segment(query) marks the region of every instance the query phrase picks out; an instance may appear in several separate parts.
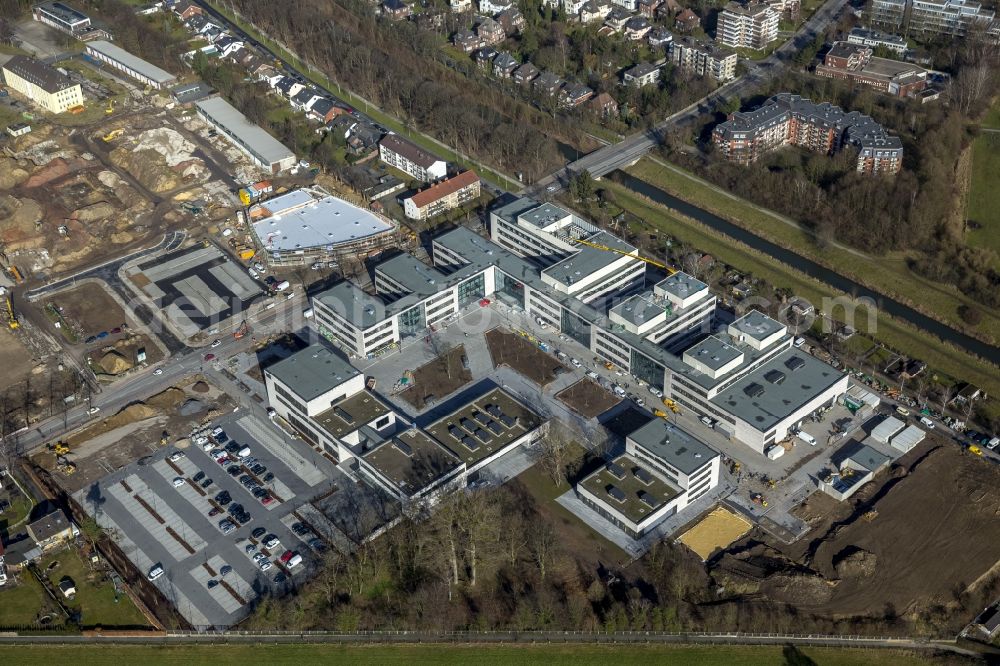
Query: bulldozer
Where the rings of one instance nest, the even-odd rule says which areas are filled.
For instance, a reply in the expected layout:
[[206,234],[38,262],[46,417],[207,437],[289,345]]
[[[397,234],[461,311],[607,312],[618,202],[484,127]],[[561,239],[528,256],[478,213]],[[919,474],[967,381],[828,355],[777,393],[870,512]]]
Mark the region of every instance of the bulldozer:
[[62,441],[57,442],[48,444],[48,449],[53,452],[58,456],[64,456],[70,452],[70,448],[66,443]]
[[102,141],[109,142],[113,141],[119,137],[124,133],[124,128],[119,128],[113,130],[107,134],[102,137]]
[[75,464],[67,459],[63,456],[57,456],[57,469],[64,474],[68,476],[76,472],[77,468]]
[[662,400],[663,404],[667,407],[674,413],[679,414],[681,411],[679,405],[673,400],[669,398],[663,398]]

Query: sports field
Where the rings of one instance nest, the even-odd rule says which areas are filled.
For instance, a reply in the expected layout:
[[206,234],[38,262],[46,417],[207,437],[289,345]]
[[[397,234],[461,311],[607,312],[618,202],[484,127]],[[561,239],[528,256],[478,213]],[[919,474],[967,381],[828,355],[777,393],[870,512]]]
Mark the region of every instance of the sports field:
[[727,547],[747,533],[751,528],[750,522],[746,519],[725,508],[719,506],[681,536],[678,540],[690,548],[704,561],[717,549]]
[[211,663],[216,666],[228,664],[266,664],[270,666],[314,664],[370,664],[406,666],[422,664],[504,666],[508,664],[543,663],[547,666],[605,666],[609,664],[682,664],[686,666],[709,666],[735,664],[742,666],[779,666],[783,664],[815,664],[819,666],[858,666],[872,664],[890,666],[921,666],[935,662],[908,653],[888,651],[806,648],[788,653],[789,648],[776,647],[584,645],[464,646],[450,645],[353,646],[299,645],[169,646],[165,647],[79,646],[3,647],[6,659],[23,666],[50,666],[55,663],[71,662],[76,666],[116,663],[123,664],[139,663],[149,666]]

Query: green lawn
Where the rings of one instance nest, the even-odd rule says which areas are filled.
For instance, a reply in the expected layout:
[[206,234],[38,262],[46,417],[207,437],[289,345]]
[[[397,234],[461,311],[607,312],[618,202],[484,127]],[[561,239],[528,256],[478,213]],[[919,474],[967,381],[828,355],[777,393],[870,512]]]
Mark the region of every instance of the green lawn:
[[70,660],[76,666],[113,663],[141,663],[147,666],[206,663],[220,664],[267,664],[271,666],[329,663],[334,664],[370,664],[407,666],[415,664],[450,664],[496,666],[511,664],[544,663],[550,666],[605,666],[610,663],[635,664],[682,664],[686,666],[709,666],[735,664],[743,666],[777,666],[794,663],[813,663],[819,666],[858,666],[870,664],[890,666],[918,666],[934,663],[927,659],[901,652],[804,648],[786,658],[782,647],[713,646],[553,645],[498,646],[490,645],[445,645],[353,646],[304,644],[292,645],[262,645],[141,647],[77,645],[63,647],[35,646],[6,648],[4,656],[23,666],[45,666]]
[[359,98],[347,89],[332,81],[323,73],[308,66],[281,46],[257,30],[255,26],[247,23],[219,3],[212,2],[211,4],[218,12],[227,17],[241,28],[288,62],[293,63],[306,78],[332,91],[379,123],[429,151],[451,162],[476,170],[481,177],[505,189],[515,191],[520,190],[521,186],[513,179],[472,159],[463,158],[431,137],[406,127],[395,118]]
[[[968,328],[958,313],[958,307],[963,304],[974,306],[984,313],[983,321],[975,330],[994,340],[1000,340],[1000,312],[985,307],[961,293],[957,288],[926,279],[908,270],[906,253],[897,252],[881,256],[869,255],[840,246],[818,247],[812,234],[792,220],[732,195],[677,167],[643,159],[627,172],[673,195],[725,218],[771,241],[830,268],[927,314],[960,330]],[[993,164],[992,180],[985,175],[981,180],[995,184],[1000,176],[1000,157],[997,153],[1000,140],[998,135],[991,155],[983,156]],[[995,193],[986,188],[993,202],[1000,203],[1000,192]],[[1000,233],[995,233],[992,241],[1000,249]],[[990,210],[994,220],[998,214],[995,206]]]
[[[19,583],[15,585],[13,579],[9,578],[8,583],[0,589],[0,627],[17,627],[31,625],[36,621],[47,602],[46,593],[36,579],[28,572],[23,572],[18,575]],[[58,618],[57,624],[62,624],[63,615],[53,615]]]
[[11,502],[10,508],[0,514],[0,532],[9,533],[13,533],[15,527],[19,525],[29,514],[33,505],[31,501],[19,493]]
[[[977,223],[982,228],[969,230],[967,238],[970,245],[988,248],[1000,253],[1000,186],[1000,133],[984,133],[973,142],[971,174],[966,215],[967,220]],[[994,109],[992,113],[1000,114],[1000,109]]]
[[[610,181],[602,181],[602,186],[613,190],[617,203],[649,225],[707,253],[745,273],[750,273],[776,287],[787,287],[795,294],[816,303],[821,303],[823,298],[841,295],[825,284],[748,248],[692,220],[676,215],[623,187]],[[877,340],[927,363],[938,375],[961,379],[981,386],[991,395],[1000,395],[1000,380],[994,367],[987,363],[944,344],[934,337],[879,313],[877,320]],[[858,330],[866,332],[866,323],[863,311],[859,311],[862,316],[855,326]]]
[[981,123],[981,127],[1000,129],[1000,98],[998,98]]
[[92,571],[87,563],[82,560],[77,550],[72,548],[45,559],[38,567],[43,573],[52,561],[58,561],[60,566],[48,573],[53,585],[57,585],[64,576],[68,576],[74,581],[77,591],[74,599],[63,601],[68,607],[81,610],[81,625],[85,627],[97,626],[106,627],[115,627],[148,626],[148,622],[127,596],[122,594],[116,604],[114,584],[109,580],[100,580],[103,576]]

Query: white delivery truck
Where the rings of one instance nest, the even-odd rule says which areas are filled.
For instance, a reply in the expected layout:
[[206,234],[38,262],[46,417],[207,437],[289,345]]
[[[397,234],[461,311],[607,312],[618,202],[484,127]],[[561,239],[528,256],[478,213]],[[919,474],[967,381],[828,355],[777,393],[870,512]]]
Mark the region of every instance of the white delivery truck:
[[805,443],[811,446],[815,446],[817,444],[817,440],[813,436],[808,433],[803,431],[799,431],[796,435],[796,437]]

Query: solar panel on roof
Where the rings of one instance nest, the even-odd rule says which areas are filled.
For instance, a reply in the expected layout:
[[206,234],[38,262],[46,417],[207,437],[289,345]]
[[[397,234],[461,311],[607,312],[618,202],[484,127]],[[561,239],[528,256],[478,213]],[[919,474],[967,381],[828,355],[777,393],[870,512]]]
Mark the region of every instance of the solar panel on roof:
[[613,485],[609,485],[606,489],[608,495],[614,499],[619,502],[624,502],[627,498],[626,494],[622,490],[617,487]]
[[614,462],[610,462],[605,465],[610,474],[619,479],[619,480],[623,480],[626,476],[626,470],[621,466]]
[[638,480],[647,485],[653,482],[654,478],[648,471],[641,467],[637,466],[633,469],[634,475]]
[[467,435],[461,439],[463,445],[471,451],[476,451],[480,446],[479,442],[478,442],[473,438]]
[[490,420],[486,425],[487,428],[496,434],[501,434],[504,430],[500,424],[495,421]]

